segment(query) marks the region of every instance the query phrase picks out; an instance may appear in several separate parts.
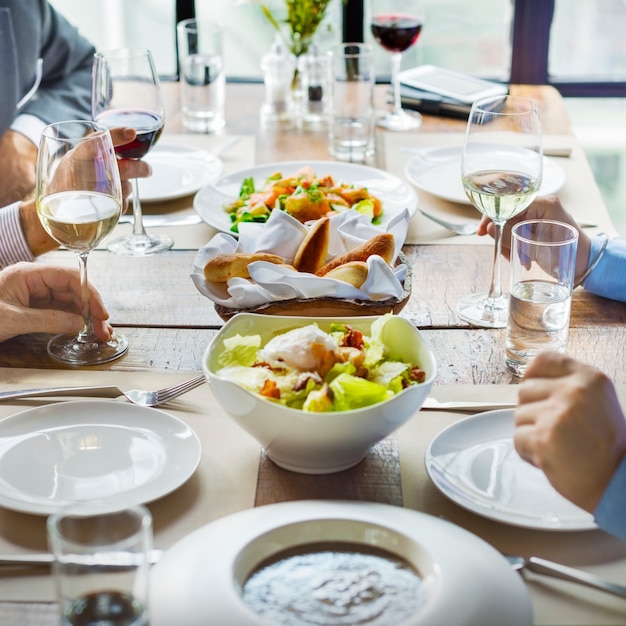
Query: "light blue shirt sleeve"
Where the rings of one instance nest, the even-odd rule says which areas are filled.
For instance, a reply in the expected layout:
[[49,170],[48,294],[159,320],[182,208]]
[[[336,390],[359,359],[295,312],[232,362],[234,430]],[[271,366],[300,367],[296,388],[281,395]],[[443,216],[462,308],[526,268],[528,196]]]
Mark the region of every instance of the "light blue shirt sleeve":
[[[590,292],[603,297],[626,302],[626,239],[615,238],[608,241],[606,249],[598,264],[586,279],[583,287]],[[595,259],[604,241],[604,237],[600,236],[592,238],[590,254],[590,264]]]
[[594,514],[596,522],[600,528],[613,535],[625,541],[626,541],[626,456],[621,462],[611,480]]

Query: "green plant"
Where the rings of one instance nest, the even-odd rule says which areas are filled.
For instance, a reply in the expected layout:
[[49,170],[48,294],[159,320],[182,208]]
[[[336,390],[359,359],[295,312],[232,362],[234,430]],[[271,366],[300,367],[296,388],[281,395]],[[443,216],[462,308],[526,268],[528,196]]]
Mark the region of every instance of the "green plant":
[[[290,51],[296,56],[306,53],[319,26],[324,19],[327,8],[332,0],[286,0],[287,16],[283,19],[277,19],[266,3],[260,1],[260,7],[268,21],[283,38]],[[288,28],[289,36],[285,36],[283,24]]]

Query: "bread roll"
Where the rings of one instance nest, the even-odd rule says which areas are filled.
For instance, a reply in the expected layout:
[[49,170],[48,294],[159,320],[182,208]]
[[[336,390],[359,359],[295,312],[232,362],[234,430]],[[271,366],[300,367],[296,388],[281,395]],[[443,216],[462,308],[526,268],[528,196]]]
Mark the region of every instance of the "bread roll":
[[299,247],[293,259],[292,263],[296,270],[303,272],[314,273],[324,265],[328,251],[330,232],[330,224],[328,216],[319,219],[310,227],[309,231]]
[[205,265],[204,270],[205,279],[210,282],[225,283],[230,279],[235,277],[250,278],[248,267],[249,264],[256,261],[265,261],[277,264],[284,264],[284,260],[278,255],[267,253],[232,253],[218,255],[212,259]]
[[330,271],[341,265],[355,261],[366,261],[369,256],[376,255],[381,256],[386,263],[390,264],[393,260],[395,249],[394,236],[390,233],[382,233],[377,235],[343,255],[339,256],[322,266],[316,273],[317,276],[324,276]]
[[366,262],[362,261],[353,261],[341,265],[331,270],[325,274],[324,278],[331,278],[345,282],[350,284],[359,289],[364,283],[368,275],[368,267]]

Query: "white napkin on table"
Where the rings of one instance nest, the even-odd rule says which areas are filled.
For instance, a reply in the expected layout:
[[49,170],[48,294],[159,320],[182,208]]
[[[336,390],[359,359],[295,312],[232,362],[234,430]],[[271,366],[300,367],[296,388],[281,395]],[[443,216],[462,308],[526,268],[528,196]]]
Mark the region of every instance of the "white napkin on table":
[[[406,275],[406,267],[403,263],[392,269],[381,257],[374,255],[368,259],[368,278],[359,290],[343,281],[319,277],[309,273],[297,272],[288,267],[262,261],[251,263],[249,267],[251,279],[233,278],[227,284],[207,282],[204,276],[204,267],[209,260],[219,254],[238,252],[244,253],[261,252],[272,253],[282,257],[289,265],[307,232],[307,227],[284,211],[273,211],[265,224],[243,223],[239,225],[239,239],[225,233],[217,233],[196,255],[191,277],[199,292],[216,303],[231,308],[247,308],[286,299],[328,297],[378,300],[400,297],[403,291],[402,284]],[[341,255],[370,239],[381,232],[381,228],[372,224],[368,217],[355,211],[346,211],[330,217],[329,259]],[[394,234],[395,248],[394,263],[406,238],[410,215],[405,211],[386,224],[385,231]]]

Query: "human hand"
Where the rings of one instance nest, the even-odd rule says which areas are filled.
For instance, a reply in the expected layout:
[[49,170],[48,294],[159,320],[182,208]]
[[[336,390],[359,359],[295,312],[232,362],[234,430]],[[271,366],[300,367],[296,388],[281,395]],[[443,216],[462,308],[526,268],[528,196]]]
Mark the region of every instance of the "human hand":
[[[574,218],[565,210],[560,201],[556,196],[537,198],[525,211],[507,221],[503,229],[502,244],[502,253],[508,260],[510,256],[511,234],[511,228],[518,222],[531,219],[548,219],[562,222],[572,225],[579,232],[575,273],[575,282],[583,275],[588,265],[591,242],[590,238],[578,224]],[[488,217],[483,216],[479,225],[477,234],[482,236],[487,235],[493,236],[494,228],[492,221]]]
[[[137,178],[145,178],[150,176],[152,172],[150,165],[144,161],[136,159],[118,159],[118,166],[122,183],[122,193],[124,200],[123,212],[127,211],[128,199],[132,191],[132,186],[130,181]],[[124,145],[134,140],[136,136],[136,131],[131,128],[115,128],[110,131],[114,146]]]
[[[78,270],[32,263],[17,263],[0,271],[0,342],[21,334],[38,332],[55,334],[62,333],[77,333],[83,328],[84,324],[80,276]],[[109,315],[98,292],[90,285],[89,292],[89,302],[94,330],[100,340],[105,341],[110,340],[112,328],[107,321]]]
[[555,489],[568,499],[589,512],[595,510],[615,471],[626,452],[626,422],[613,385],[609,378],[599,370],[557,353],[545,352],[537,355],[530,364],[519,387],[519,405],[515,412],[514,444],[521,457],[542,470]]
[[25,199],[34,191],[35,183],[37,152],[37,146],[23,134],[9,130],[0,138],[0,207],[5,206],[13,202]]

